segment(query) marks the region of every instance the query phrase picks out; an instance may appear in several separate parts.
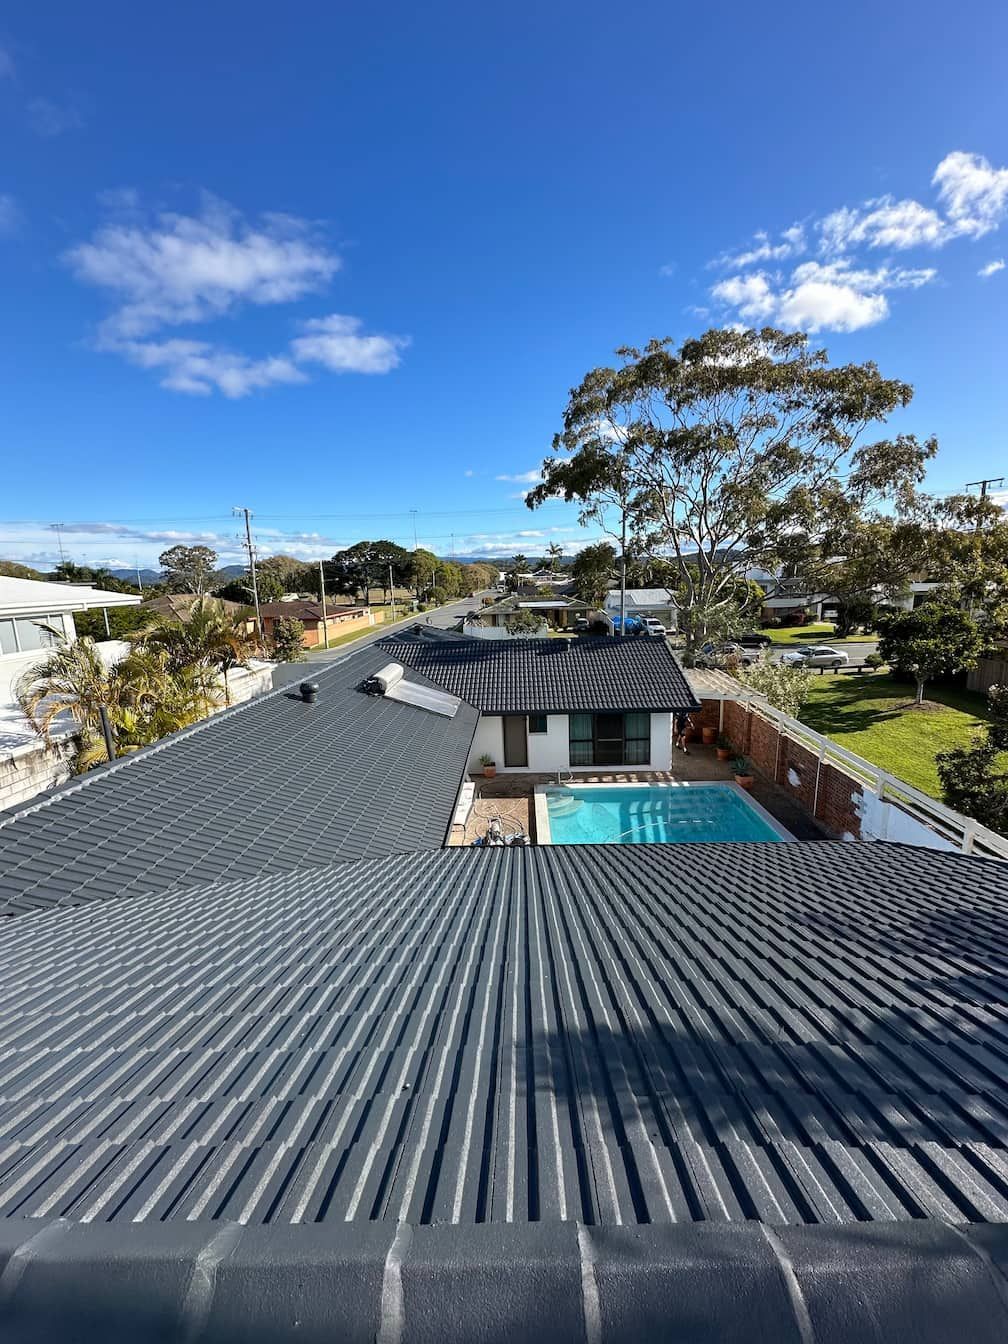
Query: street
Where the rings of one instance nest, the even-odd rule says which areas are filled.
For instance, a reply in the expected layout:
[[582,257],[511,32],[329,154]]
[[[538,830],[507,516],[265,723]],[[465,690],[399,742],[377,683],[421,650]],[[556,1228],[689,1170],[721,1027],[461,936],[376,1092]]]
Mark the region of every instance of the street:
[[429,621],[432,626],[448,630],[458,623],[465,613],[479,606],[481,594],[475,598],[466,598],[428,613],[409,613],[398,621],[377,624],[372,631],[342,645],[330,649],[320,648],[308,650],[305,658],[308,664],[330,664],[397,631],[414,624],[425,624]]

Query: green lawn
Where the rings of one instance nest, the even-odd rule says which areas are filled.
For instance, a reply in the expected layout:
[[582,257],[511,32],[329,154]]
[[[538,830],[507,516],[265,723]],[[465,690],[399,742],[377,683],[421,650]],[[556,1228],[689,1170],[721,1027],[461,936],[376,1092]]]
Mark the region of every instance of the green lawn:
[[867,639],[874,639],[876,636],[856,635],[840,637],[833,634],[834,628],[833,623],[817,623],[811,622],[803,626],[768,628],[762,630],[775,644],[796,645],[811,643],[843,643],[849,641],[863,642]]
[[935,687],[924,690],[928,700],[940,703],[941,707],[933,710],[905,709],[915,693],[910,685],[894,681],[888,674],[812,677],[811,693],[799,716],[803,722],[850,750],[936,798],[941,797],[934,757],[937,753],[959,745],[968,746],[973,732],[987,718],[985,698],[972,693]]

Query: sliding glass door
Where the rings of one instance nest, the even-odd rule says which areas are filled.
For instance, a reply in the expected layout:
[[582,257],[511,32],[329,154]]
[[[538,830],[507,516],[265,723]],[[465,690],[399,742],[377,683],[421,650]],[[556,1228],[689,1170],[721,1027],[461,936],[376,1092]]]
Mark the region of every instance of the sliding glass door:
[[605,767],[627,765],[647,765],[650,760],[650,714],[645,712],[574,714],[569,715],[569,760],[571,766],[592,766]]

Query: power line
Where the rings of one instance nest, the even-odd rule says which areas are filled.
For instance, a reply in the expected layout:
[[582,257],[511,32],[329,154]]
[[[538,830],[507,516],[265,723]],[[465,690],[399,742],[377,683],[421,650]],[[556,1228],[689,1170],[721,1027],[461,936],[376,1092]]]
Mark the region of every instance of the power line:
[[234,506],[233,514],[244,514],[246,542],[255,608],[257,634],[261,641],[263,636],[255,561],[255,551],[253,545],[250,525],[251,515],[250,510],[243,506]]

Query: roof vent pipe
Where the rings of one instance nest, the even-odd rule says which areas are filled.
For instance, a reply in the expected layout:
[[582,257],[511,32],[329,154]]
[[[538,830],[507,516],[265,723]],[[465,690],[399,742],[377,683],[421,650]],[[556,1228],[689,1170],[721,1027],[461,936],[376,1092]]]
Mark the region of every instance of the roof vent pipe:
[[313,703],[317,698],[319,690],[318,683],[306,680],[300,683],[299,688],[302,700],[307,703]]

